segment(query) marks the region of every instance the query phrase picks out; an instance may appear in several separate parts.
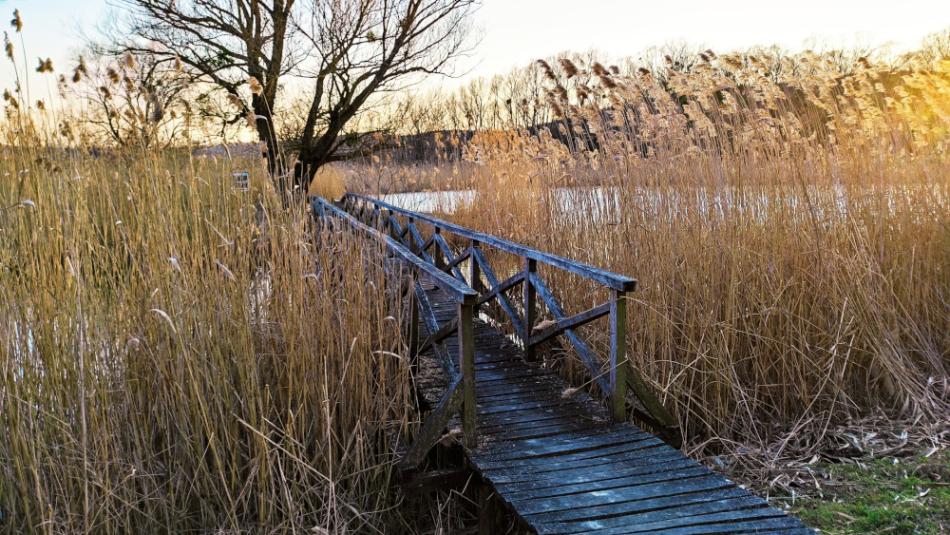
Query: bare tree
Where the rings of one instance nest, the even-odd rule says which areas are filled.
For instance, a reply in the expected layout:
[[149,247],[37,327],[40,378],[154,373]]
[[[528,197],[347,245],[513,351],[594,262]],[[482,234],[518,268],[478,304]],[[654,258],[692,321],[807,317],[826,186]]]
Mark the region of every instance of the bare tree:
[[926,65],[935,63],[942,60],[950,59],[950,28],[931,34],[925,37],[919,50],[905,54],[902,58],[904,64],[908,64],[916,62]]
[[81,57],[74,70],[68,91],[85,103],[84,113],[79,117],[84,127],[97,141],[125,147],[151,148],[166,145],[187,130],[190,115],[185,94],[190,86],[190,78],[171,60],[150,55],[125,54],[119,57],[89,53],[90,62]]
[[[250,104],[243,113],[252,114],[259,139],[266,144],[269,168],[280,191],[305,193],[320,166],[343,157],[341,143],[345,129],[373,95],[398,88],[400,84],[410,82],[414,75],[444,73],[454,59],[467,52],[469,29],[467,19],[479,0],[121,0],[132,8],[131,33],[136,39],[124,47],[177,58],[235,99],[245,99],[244,84],[251,82]],[[302,82],[310,103],[298,134],[292,142],[296,158],[292,170],[281,151],[275,121],[280,85],[290,76]]]

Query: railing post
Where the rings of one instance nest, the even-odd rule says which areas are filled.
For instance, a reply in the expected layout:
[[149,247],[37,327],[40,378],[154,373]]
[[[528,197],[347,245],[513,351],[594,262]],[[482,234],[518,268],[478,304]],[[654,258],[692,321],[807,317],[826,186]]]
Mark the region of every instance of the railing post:
[[408,244],[400,240],[400,242],[407,246],[413,254],[419,255],[420,253],[413,237],[411,228],[414,224],[414,218],[410,216],[407,218],[405,239],[408,240]]
[[530,344],[530,339],[535,321],[536,311],[536,295],[535,288],[531,282],[531,276],[537,272],[537,263],[535,259],[524,258],[524,279],[522,283],[523,287],[524,303],[524,318],[523,325],[524,331],[522,335],[524,350],[527,359],[530,360],[534,358],[534,352],[533,348]]
[[410,279],[410,285],[408,295],[409,312],[408,325],[407,342],[410,359],[414,364],[419,347],[419,304],[416,297],[415,286],[415,278]]
[[388,233],[390,236],[398,241],[399,239],[395,228],[391,222],[395,219],[395,214],[392,210],[387,208],[386,211],[386,225],[388,229]]
[[[483,290],[481,282],[481,271],[476,257],[476,253],[480,248],[480,244],[477,240],[473,239],[470,241],[469,268],[469,286],[474,290],[480,294],[482,294]],[[478,316],[478,308],[475,304],[475,315]]]
[[[445,261],[445,253],[440,246],[433,238],[432,256],[435,266],[440,269],[444,269],[447,264]],[[434,230],[434,235],[441,235],[441,228],[435,225]]]
[[461,374],[463,391],[462,406],[463,439],[466,447],[472,448],[476,446],[477,440],[476,432],[477,424],[476,420],[477,416],[476,411],[474,327],[473,323],[474,315],[474,298],[458,304],[458,328],[459,366]]
[[321,226],[325,224],[326,215],[322,199],[318,197],[312,204],[316,213],[317,217],[321,224]]
[[609,382],[611,390],[609,394],[611,415],[615,420],[622,421],[626,419],[626,411],[625,402],[627,387],[626,375],[627,371],[626,320],[626,292],[621,290],[612,290],[610,301],[610,338],[611,342],[609,363],[610,367]]

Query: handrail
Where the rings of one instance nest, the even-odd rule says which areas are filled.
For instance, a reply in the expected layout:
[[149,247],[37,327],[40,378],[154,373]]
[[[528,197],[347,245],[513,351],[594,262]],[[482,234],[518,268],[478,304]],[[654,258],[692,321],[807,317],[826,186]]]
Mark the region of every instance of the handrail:
[[424,289],[419,280],[414,281],[408,295],[410,311],[407,340],[412,361],[420,351],[418,338],[421,318],[429,332],[429,338],[423,343],[426,348],[438,344],[453,333],[457,336],[458,363],[443,355],[443,366],[449,376],[449,386],[439,403],[423,423],[412,445],[399,463],[403,468],[414,467],[420,464],[429,450],[438,440],[451,417],[457,412],[461,413],[464,443],[468,447],[474,447],[477,442],[477,423],[474,334],[474,321],[478,292],[446,273],[393,238],[365,224],[355,217],[319,196],[312,196],[311,203],[314,218],[326,219],[328,213],[343,220],[355,229],[386,244],[388,250],[430,280],[451,297],[456,304],[456,318],[440,328],[434,311],[429,303]]
[[467,304],[473,304],[478,297],[478,293],[463,283],[414,254],[403,245],[389,236],[361,222],[351,215],[319,196],[312,196],[311,205],[315,213],[328,212],[345,221],[353,227],[385,243],[388,249],[414,268],[428,275],[439,288],[450,294],[455,302]]
[[438,228],[444,229],[463,237],[475,240],[491,247],[555,267],[598,282],[612,289],[627,292],[634,291],[637,282],[635,279],[619,274],[597,268],[574,260],[537,250],[508,240],[466,228],[432,216],[404,209],[385,202],[379,199],[359,194],[347,193],[346,196],[372,204],[378,208],[383,208],[433,225]]
[[[376,227],[420,260],[471,288],[477,295],[476,300],[464,313],[475,312],[485,303],[495,301],[498,308],[487,310],[488,317],[503,321],[508,320],[528,359],[533,359],[535,349],[551,338],[563,336],[569,341],[581,363],[586,367],[591,379],[608,398],[612,416],[619,420],[626,419],[626,390],[631,389],[647,410],[645,416],[660,427],[671,429],[675,423],[651,387],[641,378],[629,359],[627,347],[627,294],[636,288],[635,279],[542,251],[442,220],[432,216],[401,208],[369,196],[347,193],[341,202],[341,209],[359,222]],[[608,302],[569,316],[537,270],[540,263],[591,280],[609,291]],[[606,316],[609,324],[609,353],[604,363],[576,329]],[[500,279],[483,253],[487,248],[519,257],[523,265],[505,280]],[[451,329],[447,325],[444,330],[430,321],[430,338],[424,345],[428,347],[446,336]],[[458,250],[446,241],[444,234],[451,234],[469,241]],[[520,286],[522,303],[515,304],[506,293]],[[550,319],[542,325],[538,322],[541,303]],[[474,371],[470,374],[462,373],[462,381],[471,380]],[[421,230],[430,228],[432,233],[427,240]],[[466,392],[475,391],[472,385]]]

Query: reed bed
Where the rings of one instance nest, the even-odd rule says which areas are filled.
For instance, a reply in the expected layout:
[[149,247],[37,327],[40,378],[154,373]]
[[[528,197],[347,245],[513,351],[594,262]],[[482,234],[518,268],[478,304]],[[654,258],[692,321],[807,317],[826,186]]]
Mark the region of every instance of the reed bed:
[[399,334],[401,308],[381,270],[382,251],[357,237],[315,231],[304,208],[282,209],[255,163],[250,193],[232,189],[231,166],[249,164],[190,158],[186,153],[131,154],[97,159],[64,150],[4,148],[0,164],[0,429],[0,531],[11,533],[247,532],[300,531],[320,533],[389,531],[402,520],[394,508],[399,498],[389,490],[395,446],[413,423],[408,374]]
[[[563,119],[538,132],[479,131],[464,149],[467,161],[432,163],[423,175],[427,181],[475,191],[469,202],[445,208],[446,216],[462,224],[639,278],[628,321],[630,360],[661,393],[693,446],[710,453],[758,451],[770,459],[809,455],[831,444],[828,434],[856,419],[883,415],[895,421],[941,422],[950,414],[950,160],[947,156],[946,96],[950,83],[950,61],[899,69],[862,60],[847,74],[822,57],[764,58],[748,54],[719,58],[707,51],[688,69],[622,71],[599,64],[545,63],[548,105],[557,109]],[[552,273],[550,283],[573,313],[598,303],[587,286]],[[580,366],[569,357],[556,363],[577,382],[585,380]],[[593,329],[588,333],[602,350],[608,342]]]

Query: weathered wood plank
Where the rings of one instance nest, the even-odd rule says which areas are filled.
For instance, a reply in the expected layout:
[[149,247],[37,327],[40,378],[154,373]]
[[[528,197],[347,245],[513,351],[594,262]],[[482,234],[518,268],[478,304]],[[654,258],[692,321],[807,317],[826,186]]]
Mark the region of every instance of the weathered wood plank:
[[618,503],[633,502],[646,499],[681,495],[693,492],[712,491],[735,486],[718,475],[708,474],[703,476],[679,480],[638,485],[593,493],[583,493],[567,496],[550,497],[541,499],[515,500],[511,502],[521,514],[526,516],[568,510],[575,510]]
[[483,471],[491,474],[492,481],[505,482],[514,482],[526,480],[533,476],[540,479],[588,470],[605,470],[611,468],[617,468],[622,465],[639,463],[641,459],[649,458],[654,460],[665,457],[669,452],[660,442],[626,448],[610,454],[568,461],[553,461],[549,463],[521,465],[517,462]]
[[462,412],[464,443],[469,449],[475,446],[477,438],[477,422],[476,387],[477,379],[474,368],[475,358],[475,353],[473,329],[473,304],[459,303],[458,308],[459,327],[458,332],[458,343],[459,367],[461,374],[463,392]]
[[561,334],[568,329],[574,329],[609,314],[611,310],[610,302],[592,308],[588,310],[557,321],[552,325],[542,330],[531,336],[530,345],[536,345]]
[[[480,349],[479,353],[482,358],[477,359],[475,365],[477,370],[516,371],[530,369],[531,367],[523,361],[517,360],[497,358],[499,359],[486,360],[484,357],[500,356],[502,355],[493,355],[493,352],[485,352]],[[478,336],[474,337],[477,345],[479,341]]]
[[[540,426],[563,425],[566,414],[563,409],[552,410],[523,413],[503,413],[496,415],[485,416],[479,420],[480,429],[484,429],[484,432],[496,435],[502,433],[504,428],[511,428],[519,430],[529,430]],[[579,417],[573,420],[578,424],[597,425],[603,424],[606,419],[591,417]]]
[[632,363],[628,363],[629,365],[626,376],[626,380],[630,389],[645,408],[653,424],[667,429],[671,432],[676,429],[677,423],[675,419],[667,408],[660,402],[659,397],[654,390],[642,377],[638,370],[634,369]]
[[[582,362],[603,392],[607,393],[611,392],[609,378],[603,376],[600,363],[588,346],[572,329],[565,329],[564,334],[571,343]],[[537,274],[533,274],[530,281],[538,295],[545,303],[552,315],[559,321],[567,317],[564,311],[552,293]]]
[[438,404],[427,417],[414,438],[414,441],[405,455],[399,462],[399,468],[405,471],[417,468],[422,462],[434,444],[438,441],[452,416],[457,412],[462,401],[461,381],[457,379],[451,383]]
[[621,460],[611,463],[579,469],[571,469],[540,473],[534,476],[526,475],[519,475],[495,478],[493,482],[499,490],[505,492],[531,489],[558,488],[565,485],[579,484],[614,477],[621,477],[632,476],[699,466],[696,462],[679,455],[673,450],[661,450],[651,455],[642,454],[634,460]]
[[403,233],[403,229],[401,225],[395,217],[390,213],[387,218],[390,234],[394,239],[399,240]]
[[[436,229],[432,238],[441,251],[441,253],[448,262],[447,266],[442,269],[451,271],[453,277],[461,281],[465,282],[465,277],[457,265],[462,261],[456,258],[452,249],[441,234],[438,228]],[[464,255],[460,254],[461,258]]]
[[[600,531],[604,535],[621,535],[639,533],[653,533],[714,524],[722,524],[731,525],[731,529],[737,530],[752,529],[757,529],[761,520],[786,517],[783,513],[764,504],[761,500],[751,505],[746,504],[754,501],[751,496],[722,502],[708,502],[716,506],[710,506],[708,512],[699,512],[694,514],[687,511],[681,511],[671,518],[653,521],[645,521]],[[795,524],[787,524],[791,527]]]
[[596,493],[638,485],[666,482],[708,475],[708,470],[700,466],[693,466],[670,471],[659,471],[622,477],[604,479],[554,487],[548,487],[540,489],[531,489],[520,491],[505,491],[506,498],[512,501],[534,499],[592,493]]
[[[448,269],[454,268],[466,260],[470,257],[471,251],[469,250],[465,250],[450,260],[443,269],[450,268]],[[455,277],[461,279],[459,280],[464,280],[464,277]]]
[[[521,391],[536,390],[542,387],[553,393],[561,394],[568,388],[562,380],[555,376],[544,374],[539,374],[526,378],[522,377],[496,381],[491,385],[485,384],[482,394],[504,394]],[[569,393],[575,390],[568,390]]]
[[525,458],[494,460],[490,458],[484,459],[476,454],[472,459],[479,469],[489,472],[493,471],[510,473],[534,470],[550,470],[560,466],[579,461],[590,461],[609,457],[611,455],[652,448],[664,444],[658,439],[652,437],[584,451],[579,453],[571,453],[560,455],[557,459],[539,458]]
[[[548,435],[552,441],[572,433],[591,436],[609,433],[611,429],[602,427],[598,421],[586,419],[580,419],[567,421],[562,418],[558,418],[550,421],[540,420],[510,423],[505,425],[479,425],[484,433],[493,437],[493,444],[497,445],[514,443],[518,441],[539,438],[530,435],[537,433]],[[488,453],[488,449],[483,446],[478,451]]]
[[542,531],[548,533],[579,534],[599,530],[603,533],[610,533],[614,530],[628,530],[633,526],[639,526],[652,522],[660,522],[682,517],[767,506],[765,501],[755,496],[739,496],[737,497],[675,505],[671,507],[598,520],[592,520],[546,524]]
[[484,416],[505,414],[512,413],[525,413],[541,411],[548,411],[555,408],[560,408],[568,410],[582,410],[586,408],[586,404],[570,400],[559,399],[555,400],[539,400],[527,402],[520,402],[501,405],[483,405],[482,413]]
[[[427,294],[417,282],[414,290],[416,298],[416,302],[419,309],[422,322],[428,333],[437,333],[440,328],[434,313]],[[457,377],[459,373],[454,360],[450,358],[446,349],[435,344],[432,348],[446,373],[451,378]]]
[[[505,420],[508,415],[514,418],[524,418],[546,414],[555,414],[567,421],[577,418],[585,417],[597,420],[603,424],[609,416],[600,406],[592,405],[583,398],[574,399],[557,396],[557,401],[544,404],[539,404],[534,408],[522,407],[517,410],[517,414],[493,413],[486,414],[487,421],[498,422]],[[571,411],[575,410],[577,404],[581,404],[585,409],[590,408],[599,410],[585,410],[583,414],[577,414]]]
[[527,520],[543,533],[551,533],[544,526],[567,522],[577,522],[615,518],[631,514],[664,509],[694,503],[703,503],[749,495],[747,491],[737,487],[728,487],[711,492],[703,491],[637,500],[614,504],[604,504],[582,509],[570,509],[537,513],[530,516]]
[[562,393],[551,387],[546,386],[539,390],[535,389],[517,389],[510,392],[498,393],[490,396],[478,395],[478,402],[487,406],[496,404],[529,401],[535,401],[539,399],[570,399],[561,395]]
[[[626,440],[622,443],[629,443],[637,439],[631,439],[625,430],[620,429],[591,435],[583,432],[565,432],[556,438],[546,439],[526,439],[515,441],[497,441],[479,450],[479,465],[483,460],[493,462],[523,460],[536,460],[540,458],[548,458],[553,461],[563,459],[566,455],[593,452],[616,446],[618,440]],[[638,439],[645,440],[653,437],[643,432]]]
[[[566,431],[593,431],[598,429],[598,426],[585,422],[573,422],[566,424],[560,422],[555,425],[549,425],[529,424],[526,426],[510,426],[504,430],[504,437],[498,437],[506,440],[517,440],[558,436]],[[502,434],[497,431],[493,436]]]
[[730,534],[753,533],[772,533],[777,529],[799,528],[803,525],[797,520],[782,514],[774,509],[765,509],[758,516],[745,521],[727,521],[716,523],[702,523],[694,525],[666,528],[658,528],[651,531],[644,531],[638,528],[624,531],[625,534],[644,533],[673,533],[686,535],[703,534]]
[[627,348],[626,331],[627,327],[626,298],[625,292],[613,290],[610,300],[610,353],[608,362],[610,369],[608,374],[610,387],[609,394],[609,401],[612,417],[618,421],[626,421],[626,400],[627,382],[626,377],[628,369],[627,360]]
[[533,329],[537,319],[536,292],[535,288],[531,281],[533,276],[536,276],[537,266],[537,261],[530,258],[524,258],[524,263],[523,308],[523,323],[522,342],[526,359],[530,361],[535,359],[534,349],[530,341]]
[[491,436],[493,441],[497,443],[519,440],[534,439],[544,437],[556,437],[566,432],[572,432],[601,431],[597,421],[587,420],[579,420],[567,422],[560,418],[555,418],[550,420],[537,420],[511,423],[503,425],[486,425],[480,421],[479,428],[481,433],[486,436]]
[[505,377],[497,375],[489,377],[479,377],[478,381],[479,387],[490,388],[498,387],[503,388],[514,388],[526,384],[556,384],[556,380],[547,374],[535,372],[526,372],[514,371],[511,377]]
[[346,194],[370,202],[378,202],[380,206],[426,222],[462,237],[476,240],[485,245],[522,257],[526,257],[590,279],[617,290],[632,291],[636,285],[636,280],[625,276],[610,272],[566,258],[536,250],[507,240],[465,228],[437,218],[403,209],[381,201],[360,195]]
[[[503,294],[524,281],[524,273],[519,272],[500,283],[489,281],[492,286],[490,290],[478,298],[477,304],[481,305],[497,298],[500,300],[504,297]],[[512,311],[509,315],[517,319],[517,315]],[[511,306],[506,297],[504,302]]]
[[[497,293],[497,299],[503,310],[508,317],[516,333],[524,333],[523,324],[520,317],[504,292]],[[482,272],[492,289],[500,287],[499,281],[492,267],[485,257],[481,249],[473,249],[473,257],[478,263]],[[485,302],[480,300],[479,305]]]
[[458,329],[458,317],[456,316],[447,323],[439,328],[436,332],[428,336],[419,347],[417,351],[420,353],[424,353],[434,345],[455,334]]
[[366,225],[359,221],[350,214],[338,208],[319,197],[312,197],[312,203],[321,204],[322,212],[344,220],[353,228],[386,244],[388,250],[401,260],[407,263],[415,270],[426,275],[455,301],[473,301],[477,295],[472,289],[429,264],[421,260],[397,241],[375,229]]
[[535,379],[552,378],[553,374],[545,370],[528,368],[523,370],[514,370],[510,371],[504,370],[484,370],[478,377],[477,382],[486,386],[490,386],[490,383],[501,382],[509,383],[521,379]]

